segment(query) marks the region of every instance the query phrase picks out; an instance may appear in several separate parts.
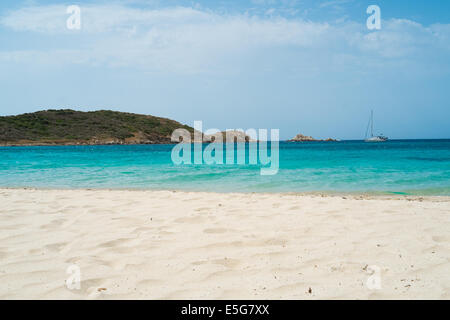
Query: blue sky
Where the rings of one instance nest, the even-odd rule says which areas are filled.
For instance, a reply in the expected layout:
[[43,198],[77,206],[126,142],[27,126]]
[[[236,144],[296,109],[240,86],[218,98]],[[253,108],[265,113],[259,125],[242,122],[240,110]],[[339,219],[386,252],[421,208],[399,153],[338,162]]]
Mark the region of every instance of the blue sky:
[[[299,132],[321,138],[359,139],[363,137],[371,108],[375,110],[375,130],[392,138],[450,138],[450,1],[392,0],[387,1],[317,0],[187,1],[183,0],[61,1],[4,1],[0,3],[0,115],[16,114],[51,108],[71,108],[81,110],[109,109],[168,117],[190,125],[196,120],[203,120],[205,128],[279,128],[281,139],[290,138]],[[381,8],[382,30],[368,30],[366,26],[366,9],[372,3]],[[79,5],[81,9],[81,30],[66,29],[67,5]]]

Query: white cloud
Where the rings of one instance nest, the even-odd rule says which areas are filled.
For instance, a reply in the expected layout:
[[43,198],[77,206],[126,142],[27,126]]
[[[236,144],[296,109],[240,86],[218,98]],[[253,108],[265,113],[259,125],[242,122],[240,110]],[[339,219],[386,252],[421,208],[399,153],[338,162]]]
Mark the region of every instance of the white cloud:
[[178,7],[155,10],[133,8],[121,5],[87,6],[81,8],[81,30],[77,32],[66,29],[66,6],[43,6],[23,8],[9,13],[0,19],[0,24],[11,30],[33,32],[42,36],[53,35],[68,37],[75,36],[77,40],[70,44],[63,40],[59,49],[37,48],[31,51],[4,51],[0,53],[0,59],[4,61],[36,61],[40,63],[88,63],[115,66],[136,66],[152,71],[190,73],[228,71],[233,68],[241,68],[240,60],[247,61],[253,57],[260,58],[265,55],[268,59],[284,59],[284,52],[297,52],[299,58],[286,62],[301,69],[313,68],[319,64],[345,68],[355,63],[359,65],[366,60],[379,63],[383,59],[393,59],[412,58],[416,55],[427,55],[433,50],[449,50],[450,25],[434,25],[427,28],[410,20],[397,20],[383,21],[382,30],[374,32],[367,31],[362,23],[348,22],[336,24],[318,23],[273,16],[258,17],[245,14],[225,15],[206,10],[183,7]]
[[319,4],[320,9],[321,8],[324,8],[332,6],[335,7],[352,2],[354,1],[352,0],[332,0],[330,1],[326,1]]
[[[212,22],[210,21],[216,17],[212,14],[185,7],[177,7],[169,9],[155,10],[148,10],[132,8],[118,5],[99,5],[95,6],[81,6],[82,28],[84,33],[98,33],[116,31],[120,31],[138,26],[142,28],[149,28],[153,26],[162,26],[167,25]],[[1,24],[16,31],[29,31],[47,33],[67,33],[71,31],[66,28],[66,21],[69,16],[66,12],[67,6],[59,5],[47,6],[27,7],[11,12],[0,20]]]

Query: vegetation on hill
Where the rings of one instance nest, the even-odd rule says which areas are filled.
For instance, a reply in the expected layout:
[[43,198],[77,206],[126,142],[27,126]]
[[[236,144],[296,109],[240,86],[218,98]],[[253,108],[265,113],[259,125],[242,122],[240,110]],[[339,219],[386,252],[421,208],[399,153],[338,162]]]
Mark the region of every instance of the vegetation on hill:
[[14,116],[6,116],[0,117],[0,145],[43,145],[62,144],[66,145],[79,144],[146,144],[171,143],[171,134],[175,129],[184,128],[193,134],[193,128],[179,123],[173,120],[146,115],[118,112],[106,110],[87,112],[83,112],[67,109],[63,110],[48,110]]

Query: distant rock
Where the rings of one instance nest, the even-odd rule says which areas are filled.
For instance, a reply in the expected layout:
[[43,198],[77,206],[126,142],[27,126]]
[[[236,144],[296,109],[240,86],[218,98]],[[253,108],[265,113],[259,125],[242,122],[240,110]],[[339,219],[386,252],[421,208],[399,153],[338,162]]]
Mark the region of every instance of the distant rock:
[[[236,142],[256,142],[257,140],[252,139],[250,136],[246,135],[243,131],[235,130],[227,130],[229,131],[224,131],[216,133],[217,134],[208,135],[204,135],[203,140],[203,142],[214,142],[215,140],[215,136],[220,134],[221,136],[222,134],[222,141],[225,142],[231,142],[229,143]],[[227,141],[227,136],[234,140],[231,141]]]
[[317,139],[315,139],[311,136],[306,136],[300,133],[291,139],[287,141],[290,142],[297,142],[314,141],[328,141],[326,142],[338,141],[335,139],[329,138],[325,140]]
[[290,140],[287,140],[292,142],[305,141],[317,141],[317,140],[310,136],[306,136],[300,133],[298,134]]

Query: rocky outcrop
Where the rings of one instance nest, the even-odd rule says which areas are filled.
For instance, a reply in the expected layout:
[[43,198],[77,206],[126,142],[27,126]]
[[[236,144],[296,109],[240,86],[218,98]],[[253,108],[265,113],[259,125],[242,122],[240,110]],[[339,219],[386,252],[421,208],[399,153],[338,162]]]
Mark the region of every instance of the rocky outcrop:
[[314,138],[310,136],[306,136],[300,133],[291,139],[287,141],[290,142],[298,142],[315,141],[325,141],[329,142],[336,141],[338,140],[330,138],[324,140],[318,139],[314,139]]
[[317,140],[310,136],[306,136],[300,133],[296,135],[296,136],[289,140],[288,141],[294,142],[311,141],[317,141]]
[[[215,135],[221,134],[222,136],[222,141],[225,142],[256,142],[257,140],[252,139],[250,136],[246,135],[243,131],[235,130],[229,130],[227,131],[222,131],[222,132],[211,135],[204,135],[203,140],[203,142],[207,142],[207,143],[216,141],[215,140]],[[230,141],[227,141],[227,136]]]

